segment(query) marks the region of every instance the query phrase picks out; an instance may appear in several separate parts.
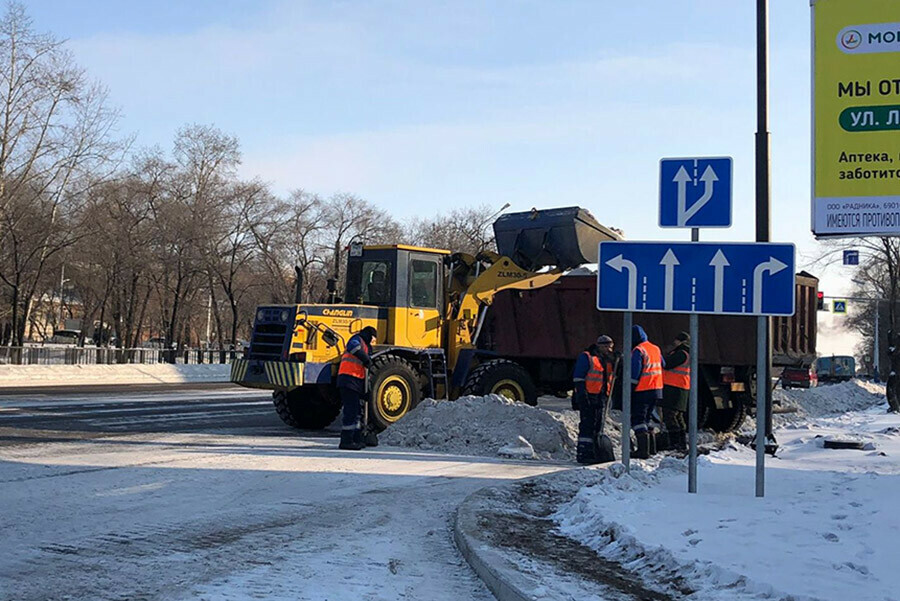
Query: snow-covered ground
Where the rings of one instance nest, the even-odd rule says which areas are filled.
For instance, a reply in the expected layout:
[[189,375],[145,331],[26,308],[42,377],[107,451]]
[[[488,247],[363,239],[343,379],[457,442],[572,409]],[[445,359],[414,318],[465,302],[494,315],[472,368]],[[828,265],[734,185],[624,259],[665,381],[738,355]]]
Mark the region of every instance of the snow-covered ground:
[[[596,550],[603,557],[619,561],[646,574],[647,581],[680,582],[683,591],[693,591],[692,599],[726,600],[747,598],[845,601],[851,599],[900,600],[900,572],[896,567],[900,537],[900,460],[900,416],[886,413],[882,386],[856,382],[810,390],[778,392],[785,404],[796,404],[799,412],[778,417],[782,427],[775,432],[781,446],[776,459],[767,459],[766,496],[762,500],[754,496],[754,450],[734,443],[700,460],[698,495],[688,495],[685,462],[671,458],[656,462],[636,462],[630,476],[619,467],[596,471],[596,480],[555,513],[560,532]],[[824,448],[823,442],[830,438],[868,442],[867,450],[835,450]],[[843,414],[833,414],[844,405],[854,410]]]
[[[565,465],[443,455],[381,446],[359,452],[338,451],[336,437],[305,437],[283,427],[258,435],[152,432],[122,434],[61,442],[0,445],[0,600],[21,601],[246,600],[365,600],[432,599],[488,601],[492,597],[455,548],[450,534],[450,517],[466,495],[488,485],[563,469]],[[4,401],[3,410],[9,414],[34,409],[32,401]],[[97,402],[90,410],[104,411]]]

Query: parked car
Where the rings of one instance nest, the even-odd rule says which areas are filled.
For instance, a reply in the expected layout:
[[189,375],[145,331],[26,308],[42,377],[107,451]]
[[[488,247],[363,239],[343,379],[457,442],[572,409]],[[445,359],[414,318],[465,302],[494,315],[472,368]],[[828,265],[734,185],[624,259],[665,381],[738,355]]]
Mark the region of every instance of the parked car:
[[818,382],[818,377],[814,365],[807,367],[785,367],[782,372],[781,377],[782,388],[786,389],[795,387],[804,388],[811,388],[817,386]]
[[[46,340],[45,344],[54,345],[77,346],[81,339],[82,332],[79,330],[69,330],[63,329],[61,330],[56,330],[52,336]],[[84,345],[88,346],[93,345],[93,341],[89,337],[85,337],[84,341]]]
[[820,381],[825,382],[837,382],[850,380],[856,375],[856,368],[855,359],[851,356],[843,356],[831,355],[833,356],[820,357],[815,361],[816,372]]

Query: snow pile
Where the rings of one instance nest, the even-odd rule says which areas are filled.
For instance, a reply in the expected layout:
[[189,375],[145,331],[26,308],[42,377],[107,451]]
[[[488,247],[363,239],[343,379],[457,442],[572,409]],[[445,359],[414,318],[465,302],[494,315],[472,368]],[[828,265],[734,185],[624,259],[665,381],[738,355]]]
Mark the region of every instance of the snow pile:
[[837,384],[820,386],[809,389],[774,390],[773,398],[785,407],[795,407],[797,411],[795,418],[787,418],[787,421],[796,421],[796,417],[807,418],[821,417],[843,413],[850,411],[860,411],[882,404],[885,400],[885,385],[855,379]]
[[[900,539],[900,517],[894,505],[900,489],[900,417],[878,407],[834,417],[810,419],[806,426],[776,431],[781,447],[778,459],[767,462],[765,499],[754,498],[754,450],[733,443],[699,460],[698,495],[688,495],[683,462],[667,457],[654,470],[648,462],[633,462],[630,475],[619,464],[598,472],[596,483],[582,488],[570,502],[561,506],[553,517],[561,533],[596,550],[602,557],[627,564],[670,593],[694,591],[688,595],[694,600],[783,599],[842,601],[849,599],[897,600],[900,580],[896,570],[896,541]],[[824,449],[821,440],[841,436],[866,437],[876,442],[878,452]]]
[[455,401],[437,401],[429,399],[422,402],[401,420],[391,426],[380,435],[383,444],[467,455],[496,456],[501,448],[510,446],[518,448],[524,447],[520,438],[532,447],[534,457],[540,459],[573,460],[577,436],[572,424],[578,421],[560,419],[555,413],[513,401],[498,395],[489,395],[484,397],[470,396],[461,397]]

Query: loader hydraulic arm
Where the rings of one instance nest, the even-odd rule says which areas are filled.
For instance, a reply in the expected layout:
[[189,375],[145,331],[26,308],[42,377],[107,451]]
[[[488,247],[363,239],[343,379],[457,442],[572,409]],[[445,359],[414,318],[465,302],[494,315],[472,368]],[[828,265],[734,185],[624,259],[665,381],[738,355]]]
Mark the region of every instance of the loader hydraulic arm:
[[497,293],[509,289],[527,290],[540,288],[552,284],[564,273],[560,268],[538,273],[521,268],[506,257],[494,257],[492,263],[478,275],[461,291],[458,303],[452,308],[449,316],[448,345],[450,368],[454,368],[461,350],[475,348],[488,309]]

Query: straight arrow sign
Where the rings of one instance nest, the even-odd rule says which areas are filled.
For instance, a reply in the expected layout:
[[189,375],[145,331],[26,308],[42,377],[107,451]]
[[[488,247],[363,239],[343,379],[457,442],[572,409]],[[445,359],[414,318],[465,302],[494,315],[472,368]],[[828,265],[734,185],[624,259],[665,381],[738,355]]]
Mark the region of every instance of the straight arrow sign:
[[677,224],[682,227],[686,225],[687,199],[687,193],[686,184],[692,179],[685,168],[682,165],[677,172],[673,180],[677,185]]
[[714,310],[717,314],[723,312],[724,284],[724,268],[730,265],[727,259],[721,249],[719,249],[709,264],[714,267],[715,272],[714,281]]
[[680,264],[672,249],[670,248],[659,263],[665,267],[664,294],[664,303],[665,311],[672,311],[674,303],[674,267]]

